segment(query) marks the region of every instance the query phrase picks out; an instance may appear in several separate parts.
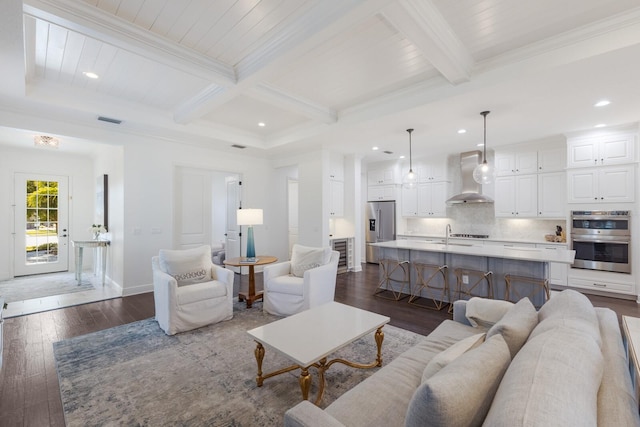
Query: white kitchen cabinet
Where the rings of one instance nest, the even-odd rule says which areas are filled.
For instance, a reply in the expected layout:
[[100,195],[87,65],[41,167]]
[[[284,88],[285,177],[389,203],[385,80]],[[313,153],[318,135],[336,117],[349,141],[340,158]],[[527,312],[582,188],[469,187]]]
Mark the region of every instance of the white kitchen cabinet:
[[538,172],[537,155],[537,151],[519,151],[517,152],[496,152],[495,159],[496,175],[501,176],[520,174],[530,174]]
[[635,295],[635,284],[630,280],[619,280],[621,276],[610,273],[609,274],[601,272],[591,272],[590,278],[573,276],[573,272],[569,274],[568,282],[568,286],[588,290],[603,291],[622,294]]
[[566,150],[564,146],[557,148],[549,148],[538,150],[538,173],[565,171],[566,163]]
[[344,182],[335,180],[330,180],[330,217],[344,217]]
[[538,174],[538,217],[549,218],[564,218],[567,213],[566,182],[566,176],[565,172],[555,172],[551,173],[544,173]]
[[495,203],[494,205],[496,217],[537,217],[537,200],[538,196],[537,187],[537,175],[531,173],[530,175],[512,176],[505,176],[497,177],[495,183]]
[[417,198],[418,216],[423,217],[446,217],[447,182],[434,182],[432,183],[426,183],[418,184],[417,189]]
[[378,185],[374,186],[368,186],[368,201],[391,201],[396,200],[396,187],[393,185]]
[[414,170],[417,174],[418,178],[418,182],[424,183],[428,182],[443,181],[447,181],[447,163],[446,159],[443,159],[439,161],[432,161],[428,163],[424,162],[419,162],[415,164]]
[[398,182],[396,170],[393,166],[388,168],[380,169],[376,169],[368,171],[367,177],[369,186],[376,185],[386,185],[399,183]]
[[624,165],[616,167],[605,167],[569,170],[567,173],[569,197],[568,198],[570,203],[597,203],[634,202],[635,198],[635,165]]
[[[548,279],[550,285],[558,287],[566,287],[568,283],[568,279],[569,265],[566,264],[550,262],[549,264]],[[549,251],[555,251],[559,249],[567,249],[567,245],[556,245],[536,244],[536,247]]]
[[344,182],[344,157],[336,153],[331,153],[330,157],[329,178],[331,180],[340,181]]
[[412,188],[402,188],[401,195],[402,193],[401,206],[401,212],[403,217],[414,217],[418,216],[418,201],[417,197],[418,191],[417,187]]
[[567,167],[572,168],[587,167],[635,163],[636,139],[635,134],[622,134],[620,135],[611,135],[595,137],[569,139],[567,142],[568,158]]

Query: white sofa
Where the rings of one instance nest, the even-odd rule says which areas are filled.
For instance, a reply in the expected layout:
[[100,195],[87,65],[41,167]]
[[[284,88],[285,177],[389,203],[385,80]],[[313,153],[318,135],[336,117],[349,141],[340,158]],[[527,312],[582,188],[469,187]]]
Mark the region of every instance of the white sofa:
[[[516,427],[523,426],[640,426],[637,404],[632,386],[617,316],[611,309],[594,308],[585,296],[570,289],[554,296],[537,313],[526,297],[506,310],[497,307],[495,319],[478,319],[474,328],[467,316],[468,301],[457,301],[454,305],[454,320],[446,320],[421,342],[398,357],[322,410],[306,400],[285,413],[285,427],[312,426],[492,426]],[[477,334],[486,332],[487,339],[478,345]]]
[[263,296],[263,308],[266,312],[279,316],[288,316],[334,300],[339,252],[333,251],[329,247],[323,248],[316,248],[299,245],[294,245],[290,261],[265,266],[263,272],[264,291]]
[[190,330],[221,321],[231,319],[233,315],[233,289],[234,275],[232,271],[213,264],[211,260],[211,248],[205,245],[197,248],[185,250],[160,250],[159,256],[152,257],[155,310],[156,319],[163,330],[169,335]]

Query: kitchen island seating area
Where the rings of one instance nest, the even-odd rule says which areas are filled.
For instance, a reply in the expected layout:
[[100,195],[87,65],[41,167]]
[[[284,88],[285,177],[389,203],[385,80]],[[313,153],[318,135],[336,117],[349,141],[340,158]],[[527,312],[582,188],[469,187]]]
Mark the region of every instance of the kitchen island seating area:
[[[386,292],[393,294],[398,301],[403,298],[402,292],[409,292],[409,302],[430,301],[430,304],[421,304],[422,307],[441,309],[459,299],[468,300],[474,296],[515,302],[526,295],[536,307],[540,307],[549,299],[550,291],[548,279],[549,262],[572,264],[575,255],[574,251],[557,249],[553,250],[524,248],[470,247],[414,241],[400,240],[373,244],[377,246],[384,262],[380,267],[380,281],[376,293]],[[386,266],[401,263],[409,273],[407,286],[407,275]]]

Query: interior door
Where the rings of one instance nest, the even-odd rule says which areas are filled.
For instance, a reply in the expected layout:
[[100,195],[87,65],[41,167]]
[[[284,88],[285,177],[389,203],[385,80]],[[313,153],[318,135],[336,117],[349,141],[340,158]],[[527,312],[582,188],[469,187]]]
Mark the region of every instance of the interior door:
[[15,207],[14,228],[14,276],[20,276],[65,271],[69,270],[68,259],[69,250],[68,227],[68,177],[51,175],[16,173],[14,177],[14,203]]
[[212,175],[211,171],[200,169],[177,167],[175,177],[175,210],[174,214],[175,228],[175,247],[181,249],[187,249],[211,243],[212,217],[211,207],[212,189]]
[[[234,176],[226,177],[226,195],[227,199],[226,204],[227,211],[226,220],[226,230],[225,234],[226,240],[226,258],[241,257],[241,249],[240,228],[237,224],[237,211],[241,205],[241,182],[239,178]],[[229,267],[235,272],[240,272],[239,267]]]

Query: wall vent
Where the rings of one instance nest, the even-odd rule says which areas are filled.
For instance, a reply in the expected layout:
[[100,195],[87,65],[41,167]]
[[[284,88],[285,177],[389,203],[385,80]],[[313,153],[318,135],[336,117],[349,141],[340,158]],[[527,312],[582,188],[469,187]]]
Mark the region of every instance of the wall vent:
[[386,153],[384,154],[393,154],[393,152],[391,151],[386,150],[382,152]]
[[246,147],[246,146],[238,144],[232,144],[231,147],[241,149],[245,149]]
[[101,116],[100,117],[99,115],[98,120],[114,124],[121,124],[122,122],[122,120],[115,119],[107,117]]

